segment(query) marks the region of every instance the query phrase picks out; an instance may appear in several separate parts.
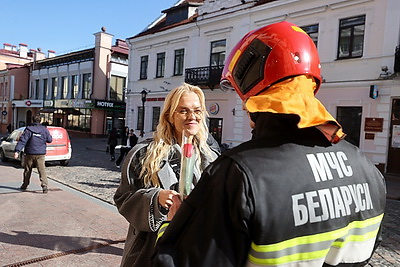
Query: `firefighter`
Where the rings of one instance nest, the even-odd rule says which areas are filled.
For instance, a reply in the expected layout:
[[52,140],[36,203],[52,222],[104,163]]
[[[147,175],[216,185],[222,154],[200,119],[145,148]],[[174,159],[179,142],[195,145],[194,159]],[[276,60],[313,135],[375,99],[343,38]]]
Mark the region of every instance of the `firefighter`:
[[312,40],[301,28],[288,22],[280,22],[249,32],[233,49],[227,59],[221,80],[221,87],[235,90],[243,101],[254,128],[252,139],[226,152],[207,168],[200,181],[188,197],[183,201],[172,220],[161,227],[157,244],[158,252],[154,260],[156,266],[359,266],[367,264],[380,240],[380,229],[385,207],[386,191],[383,176],[358,148],[345,141],[341,126],[315,97],[322,83],[318,53]]

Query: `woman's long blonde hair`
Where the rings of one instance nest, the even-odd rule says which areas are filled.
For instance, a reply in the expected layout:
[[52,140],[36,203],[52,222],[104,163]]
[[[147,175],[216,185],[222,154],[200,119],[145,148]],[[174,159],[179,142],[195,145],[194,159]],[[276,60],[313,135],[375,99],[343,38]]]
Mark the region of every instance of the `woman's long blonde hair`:
[[[167,96],[158,123],[153,142],[148,146],[146,154],[141,161],[142,168],[140,175],[144,180],[145,186],[152,187],[159,187],[160,183],[157,174],[160,169],[160,165],[162,160],[169,156],[172,146],[177,143],[177,137],[175,133],[175,129],[172,123],[174,113],[183,94],[192,92],[196,93],[199,98],[201,107],[203,111],[203,115],[201,119],[199,132],[194,137],[194,143],[197,152],[201,152],[210,155],[212,154],[211,150],[206,142],[208,135],[208,128],[206,124],[206,114],[205,99],[203,91],[199,87],[184,83],[170,92]],[[200,153],[196,153],[197,159],[199,159]],[[199,160],[195,161],[199,164]]]

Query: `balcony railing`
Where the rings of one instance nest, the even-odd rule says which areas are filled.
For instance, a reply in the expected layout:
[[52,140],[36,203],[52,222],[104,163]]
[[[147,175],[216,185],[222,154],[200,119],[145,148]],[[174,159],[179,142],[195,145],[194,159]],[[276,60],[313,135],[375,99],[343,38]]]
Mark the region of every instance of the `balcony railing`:
[[215,86],[219,85],[222,72],[224,66],[222,65],[218,65],[220,66],[211,66],[203,67],[191,68],[185,69],[185,82],[193,85],[200,86],[207,86],[211,89],[215,89]]

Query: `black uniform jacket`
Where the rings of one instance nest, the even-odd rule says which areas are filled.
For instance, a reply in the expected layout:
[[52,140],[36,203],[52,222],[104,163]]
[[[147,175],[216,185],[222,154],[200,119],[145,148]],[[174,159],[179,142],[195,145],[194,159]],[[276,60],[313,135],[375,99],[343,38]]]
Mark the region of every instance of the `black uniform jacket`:
[[297,129],[298,116],[267,113],[261,113],[256,116],[256,127],[253,133],[253,139],[226,152],[205,170],[200,181],[182,205],[172,221],[162,225],[157,243],[158,253],[153,257],[155,266],[339,266],[346,262],[350,266],[358,264],[365,265],[376,247],[385,204],[386,192],[383,176],[358,148],[343,140],[337,144],[331,144],[316,127]]

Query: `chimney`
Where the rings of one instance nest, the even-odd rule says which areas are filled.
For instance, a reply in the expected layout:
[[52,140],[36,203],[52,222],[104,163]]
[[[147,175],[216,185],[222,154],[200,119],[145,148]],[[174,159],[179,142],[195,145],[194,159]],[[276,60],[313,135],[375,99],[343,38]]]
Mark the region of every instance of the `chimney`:
[[8,43],[3,43],[3,49],[8,51],[12,51],[12,45]]
[[36,54],[36,60],[41,60],[46,58],[45,54],[43,53],[41,48],[38,48]]
[[28,45],[21,43],[19,45],[19,56],[25,58],[28,56]]
[[48,50],[48,58],[50,58],[55,57],[55,53],[57,53],[53,50]]

